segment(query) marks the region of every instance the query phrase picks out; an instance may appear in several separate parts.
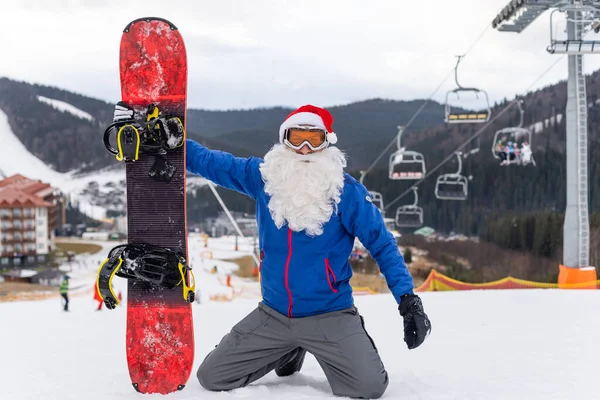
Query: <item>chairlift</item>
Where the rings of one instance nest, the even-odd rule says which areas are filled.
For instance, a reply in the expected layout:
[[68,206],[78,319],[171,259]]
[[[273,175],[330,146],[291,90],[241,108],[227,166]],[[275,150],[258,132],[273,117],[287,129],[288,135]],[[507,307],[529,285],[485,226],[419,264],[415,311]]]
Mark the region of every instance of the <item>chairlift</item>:
[[[571,55],[584,54],[596,54],[600,53],[600,41],[596,40],[584,40],[583,36],[593,30],[597,34],[600,30],[600,25],[598,20],[600,13],[598,9],[593,6],[583,5],[576,5],[570,4],[554,9],[550,14],[550,44],[546,50],[551,54],[567,54]],[[571,22],[579,26],[585,27],[590,26],[589,30],[582,31],[574,38],[567,38],[563,40],[558,40],[555,30],[553,29],[554,21],[553,17],[555,12],[567,12],[567,20],[563,22]],[[574,18],[569,16],[568,11],[576,12],[572,14],[580,16]]]
[[[468,123],[484,123],[489,120],[492,112],[490,107],[488,95],[486,91],[472,87],[463,87],[459,84],[457,72],[460,61],[463,56],[457,56],[457,62],[455,68],[455,80],[457,88],[446,93],[445,118],[445,122],[449,124]],[[470,112],[460,112],[454,111],[454,107],[450,105],[450,98],[453,97],[461,101],[459,94],[474,94],[476,99],[479,100],[481,95],[481,97],[485,98],[485,106],[482,111]]]
[[[376,191],[373,191],[369,190],[368,192],[372,202],[380,211],[383,215],[384,213],[384,204],[382,194]],[[364,185],[363,181],[366,174],[365,171],[360,171],[361,175],[359,181],[360,183]]]
[[437,177],[435,188],[435,195],[437,199],[444,200],[466,200],[468,195],[468,178],[462,175],[461,176],[462,162],[461,152],[455,152],[458,160],[458,170],[454,173],[444,174]]
[[417,187],[415,186],[413,190],[415,197],[413,204],[400,206],[396,212],[395,222],[398,228],[417,228],[423,226],[423,209],[417,205],[418,201]]
[[397,146],[398,150],[391,154],[389,160],[389,179],[394,180],[413,180],[422,179],[426,173],[426,167],[423,155],[415,151],[407,150],[401,146],[401,136],[404,130],[404,127],[398,125]]
[[369,194],[371,198],[373,204],[383,213],[384,207],[383,197],[382,197],[381,193],[373,191],[369,191]]
[[492,145],[492,153],[495,159],[502,160],[501,165],[526,165],[530,164],[536,165],[532,152],[532,131],[523,127],[524,117],[524,111],[522,105],[523,101],[519,100],[517,104],[519,108],[520,116],[520,121],[518,125],[514,127],[508,127],[500,129],[495,133]]

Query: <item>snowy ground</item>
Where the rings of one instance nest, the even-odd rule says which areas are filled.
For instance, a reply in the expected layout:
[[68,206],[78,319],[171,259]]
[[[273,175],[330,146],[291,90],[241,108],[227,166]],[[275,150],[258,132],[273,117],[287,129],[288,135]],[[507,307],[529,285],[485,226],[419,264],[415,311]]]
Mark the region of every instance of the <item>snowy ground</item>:
[[[402,341],[402,322],[391,295],[356,296],[356,304],[365,319],[367,329],[376,342],[390,376],[390,383],[384,399],[596,399],[600,397],[595,382],[600,354],[597,343],[600,332],[600,320],[597,316],[600,300],[597,291],[527,290],[426,293],[421,296],[433,326],[433,333],[422,347],[409,352]],[[104,257],[102,253],[81,258],[86,261],[72,266],[73,284],[89,284],[90,292],[72,297],[70,314],[62,312],[59,297],[41,301],[0,303],[0,374],[3,383],[0,398],[14,400],[36,399],[61,400],[130,400],[142,398],[130,385],[126,364],[124,343],[126,311],[124,307],[96,312],[91,290],[98,262]],[[238,298],[223,302],[209,302],[205,292],[227,291],[220,282],[231,265],[214,259],[216,255],[227,258],[250,253],[251,243],[242,244],[238,252],[233,251],[233,238],[210,239],[206,249],[196,235],[190,238],[190,256],[203,297],[201,304],[193,304],[196,339],[196,356],[192,375],[184,391],[168,395],[172,400],[233,399],[289,400],[333,398],[323,372],[312,356],[308,357],[300,374],[280,379],[273,372],[248,387],[228,393],[208,393],[196,381],[195,372],[204,357],[233,325],[256,306],[259,298]],[[217,275],[206,272],[215,262],[219,266]],[[125,288],[124,280],[115,279],[117,290]],[[207,250],[213,250],[213,260],[207,261]],[[148,395],[143,398],[158,399],[162,395]],[[116,243],[106,242],[106,250]],[[234,286],[243,282],[234,280]]]
[[94,120],[93,116],[86,112],[66,102],[38,95],[36,98],[41,102],[45,103],[62,112],[66,112],[71,114],[79,118],[84,119],[91,121]]

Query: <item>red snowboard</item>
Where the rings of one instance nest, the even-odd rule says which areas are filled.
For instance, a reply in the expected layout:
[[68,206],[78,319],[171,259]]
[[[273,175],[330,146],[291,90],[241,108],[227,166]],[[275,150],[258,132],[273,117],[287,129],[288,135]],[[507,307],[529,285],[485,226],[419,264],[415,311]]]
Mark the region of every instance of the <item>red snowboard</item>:
[[[138,392],[165,394],[183,389],[190,376],[194,357],[194,337],[191,304],[183,297],[181,286],[172,290],[129,278],[127,296],[126,354],[131,382]],[[174,25],[162,18],[141,18],[128,24],[123,33],[120,45],[120,76],[122,100],[135,109],[136,115],[145,113],[148,104],[155,104],[160,111],[180,118],[185,127],[187,84],[187,59],[185,45],[180,33]],[[176,169],[170,182],[161,182],[151,178],[149,172],[155,160],[155,156],[140,154],[138,161],[126,163],[128,236],[128,243],[146,243],[178,250],[187,260],[187,230],[185,197],[186,191],[185,144],[164,156]]]

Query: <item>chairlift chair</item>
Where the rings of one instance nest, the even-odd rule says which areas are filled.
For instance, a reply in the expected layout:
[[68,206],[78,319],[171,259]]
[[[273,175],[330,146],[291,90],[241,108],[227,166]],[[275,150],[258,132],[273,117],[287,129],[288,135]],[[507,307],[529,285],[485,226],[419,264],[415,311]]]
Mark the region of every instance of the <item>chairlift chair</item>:
[[378,192],[374,191],[369,191],[369,193],[372,202],[382,213],[383,215],[384,209],[384,204],[382,194]]
[[417,206],[418,200],[417,188],[415,186],[413,189],[415,197],[413,204],[400,206],[396,212],[395,222],[398,228],[417,228],[423,226],[423,210],[421,207]]
[[[371,191],[369,190],[368,192],[372,202],[380,211],[380,212],[384,213],[384,204],[382,194],[376,191]],[[364,185],[363,181],[366,174],[366,172],[364,171],[360,171],[361,175],[359,179],[359,182],[363,185]]]
[[440,175],[437,179],[434,193],[437,199],[444,200],[466,200],[468,195],[468,178],[462,175],[461,176],[462,164],[461,152],[456,152],[458,160],[458,172]]
[[597,34],[600,30],[600,24],[598,24],[598,19],[600,15],[600,11],[596,7],[589,5],[578,4],[578,5],[569,4],[555,9],[550,13],[550,44],[546,50],[551,54],[566,54],[570,55],[587,54],[596,54],[600,53],[600,41],[596,40],[586,40],[581,37],[576,37],[572,39],[566,38],[563,41],[558,39],[553,28],[554,22],[554,12],[564,12],[575,11],[580,17],[575,19],[567,15],[567,22],[572,22],[578,25],[585,26],[590,26],[590,29],[583,32],[577,36],[582,36],[592,30]]
[[[463,87],[459,84],[457,72],[460,61],[463,56],[456,56],[458,57],[455,69],[455,81],[457,86],[458,87],[446,93],[445,116],[445,121],[447,124],[470,123],[484,123],[489,121],[492,112],[489,101],[489,97],[486,91],[472,87]],[[450,105],[450,97],[455,97],[460,100],[460,93],[474,94],[475,98],[479,100],[480,96],[485,97],[485,106],[482,111],[470,112],[456,112],[454,107]]]
[[500,152],[496,148],[498,144],[505,146],[510,142],[523,144],[523,143],[527,142],[529,146],[529,150],[531,150],[532,140],[532,134],[531,130],[522,127],[524,119],[524,111],[522,105],[522,99],[517,102],[519,108],[520,116],[520,121],[518,125],[514,127],[507,127],[496,131],[492,145],[492,155],[498,160],[502,159],[503,161],[502,165],[511,165],[509,164],[526,165],[531,163],[535,166],[535,161],[531,153],[529,159],[524,159],[519,151],[514,160],[510,160],[508,154],[505,161],[500,155]]
[[398,150],[391,154],[389,160],[389,179],[394,180],[413,180],[422,179],[426,173],[426,167],[424,157],[422,154],[415,151],[407,150],[401,146],[401,136],[404,129],[402,126],[398,126],[397,144]]

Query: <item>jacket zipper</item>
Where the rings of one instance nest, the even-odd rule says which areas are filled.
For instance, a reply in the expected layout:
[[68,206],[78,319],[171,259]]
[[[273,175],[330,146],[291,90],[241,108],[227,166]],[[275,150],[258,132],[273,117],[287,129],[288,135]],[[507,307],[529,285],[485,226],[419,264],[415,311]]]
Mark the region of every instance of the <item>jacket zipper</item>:
[[288,255],[285,267],[285,273],[284,277],[285,285],[288,295],[288,318],[292,318],[292,305],[293,307],[292,299],[292,295],[291,291],[289,287],[289,265],[291,260],[292,252],[292,230],[288,228]]
[[[328,258],[325,258],[326,274],[327,281],[331,289],[335,294],[339,291],[332,285],[336,283],[336,278],[334,273],[330,266]],[[330,274],[332,278],[333,276],[333,282],[331,282],[330,278]]]

